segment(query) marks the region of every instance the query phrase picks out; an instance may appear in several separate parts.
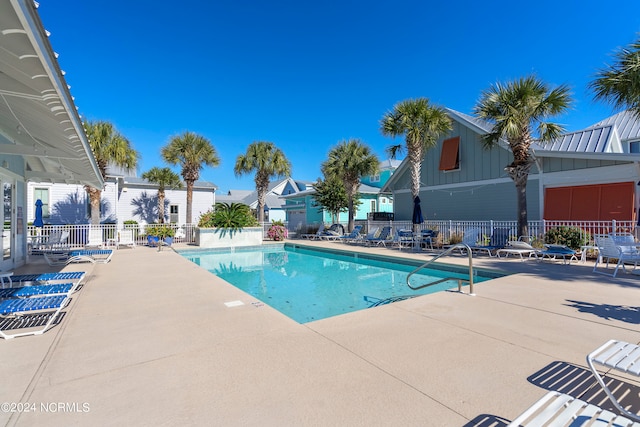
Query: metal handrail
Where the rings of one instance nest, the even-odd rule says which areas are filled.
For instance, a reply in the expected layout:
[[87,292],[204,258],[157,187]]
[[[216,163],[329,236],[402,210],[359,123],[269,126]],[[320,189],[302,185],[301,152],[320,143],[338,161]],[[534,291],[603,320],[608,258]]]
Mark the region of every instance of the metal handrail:
[[417,268],[408,274],[406,281],[408,286],[413,290],[421,289],[425,287],[430,286],[449,280],[458,280],[458,291],[462,293],[461,284],[465,279],[450,277],[433,281],[426,284],[415,287],[410,284],[410,277],[416,273],[434,262],[441,257],[451,253],[454,249],[463,248],[467,251],[469,262],[469,277],[468,282],[470,287],[469,291],[469,295],[475,296],[473,289],[473,274],[472,251],[468,244],[463,243],[459,243],[454,245]]

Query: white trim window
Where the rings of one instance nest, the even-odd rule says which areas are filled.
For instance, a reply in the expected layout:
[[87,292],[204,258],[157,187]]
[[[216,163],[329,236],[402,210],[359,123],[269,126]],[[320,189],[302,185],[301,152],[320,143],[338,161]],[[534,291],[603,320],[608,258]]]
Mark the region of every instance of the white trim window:
[[37,187],[33,189],[34,193],[34,203],[39,199],[42,203],[42,208],[43,218],[50,218],[50,188]]

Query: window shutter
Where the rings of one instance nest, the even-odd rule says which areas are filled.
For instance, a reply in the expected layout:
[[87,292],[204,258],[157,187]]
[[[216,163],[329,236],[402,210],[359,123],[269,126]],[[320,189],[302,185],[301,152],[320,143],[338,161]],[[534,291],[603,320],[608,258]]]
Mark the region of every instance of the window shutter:
[[440,162],[439,166],[439,170],[444,171],[455,170],[459,168],[459,147],[460,137],[455,137],[443,141]]

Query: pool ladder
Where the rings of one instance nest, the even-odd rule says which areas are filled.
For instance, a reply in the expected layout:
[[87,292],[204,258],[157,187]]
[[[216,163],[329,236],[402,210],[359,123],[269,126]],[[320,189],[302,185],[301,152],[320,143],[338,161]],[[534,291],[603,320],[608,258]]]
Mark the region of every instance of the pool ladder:
[[[466,243],[459,243],[452,246],[445,251],[439,254],[414,270],[408,275],[406,281],[408,286],[413,290],[418,290],[426,287],[431,286],[450,280],[456,280],[458,283],[458,292],[462,293],[462,283],[466,281],[469,285],[469,295],[475,296],[473,289],[473,273],[472,250]],[[466,249],[468,256],[468,268],[469,279],[463,279],[451,277],[440,279],[415,287],[410,284],[410,280],[411,276],[434,262],[441,257],[451,253],[454,249]]]

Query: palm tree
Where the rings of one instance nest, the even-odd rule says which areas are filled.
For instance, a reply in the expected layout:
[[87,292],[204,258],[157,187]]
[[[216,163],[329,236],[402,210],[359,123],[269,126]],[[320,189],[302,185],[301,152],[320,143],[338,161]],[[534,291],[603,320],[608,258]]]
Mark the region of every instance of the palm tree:
[[[421,176],[421,165],[427,150],[435,146],[438,139],[452,129],[451,119],[443,108],[431,104],[427,98],[419,98],[402,101],[395,105],[393,110],[386,113],[382,118],[380,127],[382,135],[394,137],[405,135],[405,148],[401,145],[393,145],[386,150],[393,159],[399,153],[406,149],[411,169],[411,191],[414,202],[419,195]],[[418,232],[418,225],[414,223],[414,232]]]
[[158,209],[159,223],[161,224],[165,222],[165,187],[174,188],[182,188],[182,183],[179,176],[168,167],[161,168],[157,167],[153,167],[152,169],[142,174],[142,178],[150,182],[158,185]]
[[186,220],[188,224],[192,223],[192,207],[193,189],[194,183],[200,178],[200,171],[204,165],[214,167],[219,165],[220,161],[215,148],[207,138],[192,132],[187,131],[181,135],[175,136],[170,139],[169,143],[162,148],[161,155],[166,162],[173,165],[180,165],[182,168],[182,176],[186,184],[187,194],[187,205]]
[[[132,147],[129,141],[115,129],[111,123],[104,121],[91,122],[87,121],[84,125],[87,135],[88,140],[98,167],[103,179],[106,179],[106,172],[107,166],[111,164],[122,167],[126,169],[135,169],[139,155]],[[100,224],[100,211],[101,189],[85,186],[85,189],[89,195],[91,211],[91,223],[95,225]]]
[[494,147],[502,137],[506,140],[515,160],[504,168],[515,183],[517,195],[518,236],[528,236],[528,225],[526,198],[526,188],[529,172],[534,161],[530,149],[534,136],[534,131],[537,131],[539,141],[548,142],[560,136],[564,129],[561,125],[545,121],[549,117],[563,113],[572,102],[568,86],[562,85],[552,90],[549,86],[534,76],[528,76],[505,84],[497,83],[482,93],[481,97],[474,109],[476,116],[493,123],[493,129],[482,138],[486,148]]
[[379,161],[376,155],[372,153],[370,148],[358,139],[351,139],[347,141],[342,141],[329,152],[328,159],[322,165],[322,170],[326,177],[336,177],[342,180],[348,197],[348,231],[351,232],[354,226],[355,205],[361,178],[367,175],[372,175],[378,172]]
[[628,108],[640,119],[640,38],[628,46],[618,51],[615,56],[616,62],[605,69],[599,70],[594,81],[590,83],[589,87],[595,92],[595,99],[611,102],[618,109]]
[[250,173],[255,172],[255,181],[258,198],[257,214],[258,222],[263,224],[264,220],[264,209],[266,196],[271,178],[286,176],[290,176],[291,172],[291,164],[283,152],[279,149],[271,142],[258,141],[250,144],[245,154],[239,155],[236,160],[234,171],[237,176]]

